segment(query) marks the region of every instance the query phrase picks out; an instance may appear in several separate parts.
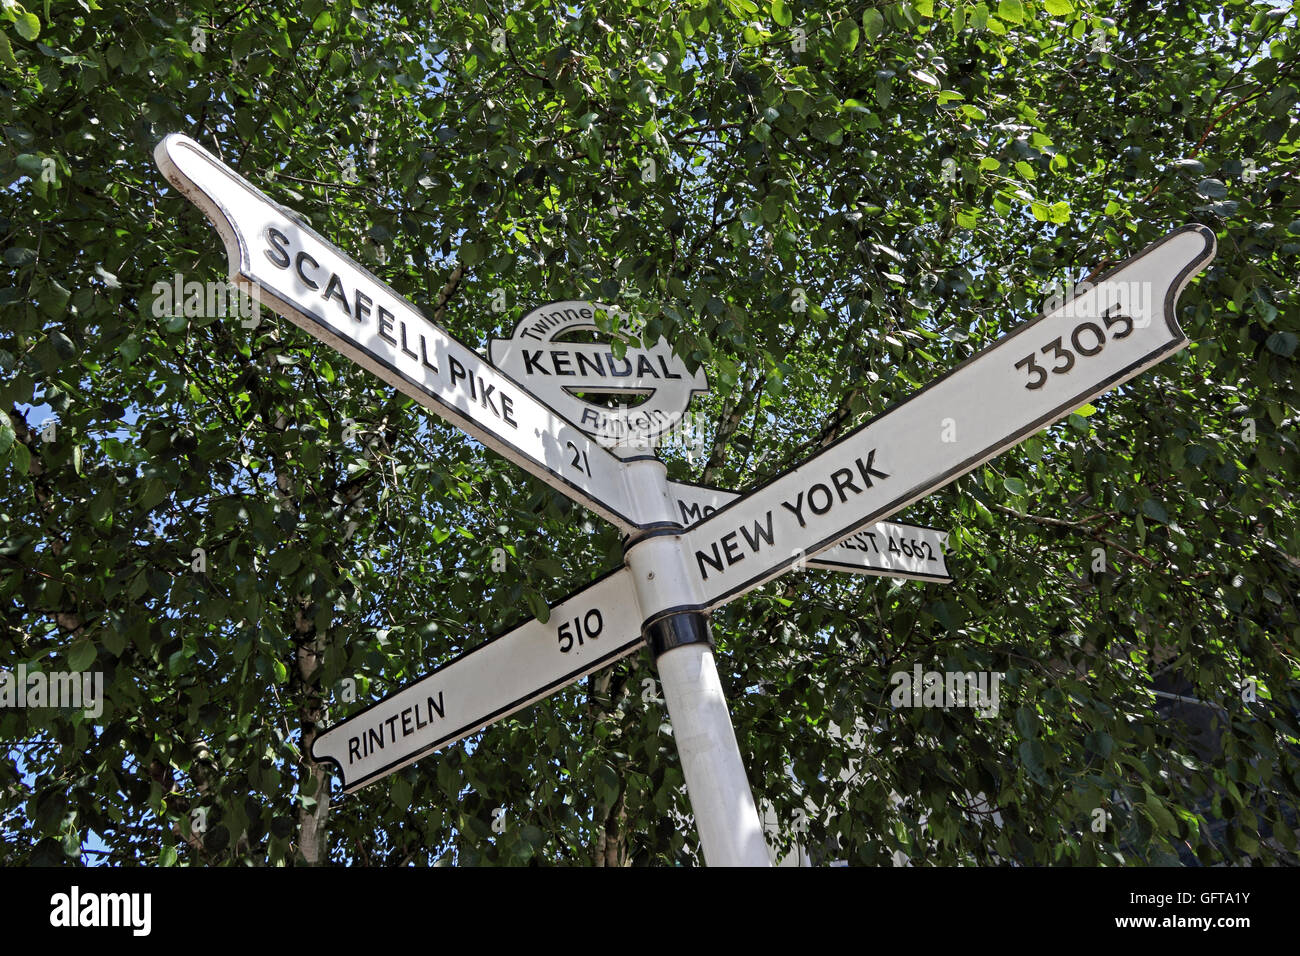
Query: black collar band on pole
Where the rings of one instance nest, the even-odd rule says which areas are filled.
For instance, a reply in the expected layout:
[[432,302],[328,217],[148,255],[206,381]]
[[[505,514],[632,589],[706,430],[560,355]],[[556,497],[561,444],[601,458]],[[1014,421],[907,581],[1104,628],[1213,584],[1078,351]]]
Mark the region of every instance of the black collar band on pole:
[[707,644],[712,650],[714,643],[707,618],[699,612],[683,612],[662,617],[652,623],[643,630],[645,640],[655,660],[671,649],[688,644],[701,643]]

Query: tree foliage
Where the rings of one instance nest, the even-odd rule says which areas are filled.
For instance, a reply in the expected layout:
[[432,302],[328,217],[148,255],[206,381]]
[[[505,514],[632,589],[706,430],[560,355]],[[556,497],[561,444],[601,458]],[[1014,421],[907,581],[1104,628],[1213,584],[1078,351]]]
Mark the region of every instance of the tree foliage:
[[[780,825],[773,840],[853,862],[1112,863],[1295,861],[1300,671],[1296,268],[1299,249],[1297,18],[1277,3],[1021,0],[832,4],[739,0],[600,4],[279,2],[139,5],[28,1],[0,12],[1,311],[0,666],[104,672],[105,713],[0,709],[4,861],[195,864],[670,863],[697,859],[680,769],[649,661],[642,653],[360,793],[341,798],[307,754],[315,731],[593,579],[622,560],[618,534],[279,318],[156,315],[156,282],[225,280],[226,259],[213,229],[156,171],[151,149],[167,131],[189,133],[466,340],[482,348],[535,303],[570,297],[619,302],[711,376],[702,456],[681,439],[665,447],[671,477],[742,489],[781,471],[1026,321],[1060,284],[1088,278],[1186,221],[1215,229],[1220,255],[1179,302],[1191,348],[899,516],[950,531],[952,586],[806,572],[765,587],[714,615],[719,661],[752,785]],[[890,673],[913,668],[1005,672],[998,716],[890,706]]]

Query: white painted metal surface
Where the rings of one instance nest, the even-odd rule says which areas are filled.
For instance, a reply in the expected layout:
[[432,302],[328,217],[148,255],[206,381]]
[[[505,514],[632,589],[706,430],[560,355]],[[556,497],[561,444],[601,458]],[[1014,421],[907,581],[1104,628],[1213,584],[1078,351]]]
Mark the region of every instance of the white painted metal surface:
[[469,651],[426,676],[335,725],[316,738],[312,748],[313,759],[335,763],[347,793],[376,780],[430,753],[456,742],[638,649],[642,644],[641,619],[629,571],[620,568],[554,606],[546,625],[533,619]]
[[469,347],[423,316],[416,308],[283,207],[266,196],[190,138],[172,133],[159,142],[154,158],[168,180],[209,217],[225,243],[232,279],[263,303],[521,467],[628,532],[641,527],[635,502],[624,483],[622,461]]
[[740,755],[712,651],[707,645],[691,644],[669,650],[658,659],[657,665],[706,863],[710,866],[736,866],[769,867],[771,863],[760,819]]
[[[1024,324],[938,380],[787,473],[724,508],[679,536],[697,583],[684,607],[711,610],[785,572],[803,557],[818,554],[861,526],[885,519],[1181,349],[1188,342],[1175,319],[1175,302],[1184,285],[1215,256],[1215,239],[1212,231],[1200,225],[1184,227],[1160,240],[1048,314]],[[643,610],[650,617],[683,607],[680,592],[640,593]]]
[[[814,557],[806,560],[806,567],[925,581],[948,582],[952,580],[947,568],[945,550],[948,533],[933,528],[890,522],[878,522],[860,529]],[[670,481],[668,487],[681,523],[689,528],[744,495],[721,489]]]
[[[565,336],[597,330],[596,313],[598,309],[618,318],[623,314],[613,306],[579,300],[571,300],[540,305],[523,316],[510,339],[492,339],[488,353],[494,365],[505,372],[601,444],[619,455],[650,454],[661,436],[679,426],[693,396],[709,391],[703,368],[692,374],[663,337],[651,349],[631,345],[618,357],[610,344],[568,341]],[[579,393],[620,396],[624,403],[612,406],[596,404],[579,397]]]

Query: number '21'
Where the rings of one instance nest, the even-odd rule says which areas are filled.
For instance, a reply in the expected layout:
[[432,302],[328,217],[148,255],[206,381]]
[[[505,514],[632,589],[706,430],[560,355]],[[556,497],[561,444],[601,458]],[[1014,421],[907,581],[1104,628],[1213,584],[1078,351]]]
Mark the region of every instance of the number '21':
[[[1106,334],[1095,322],[1085,321],[1076,326],[1069,337],[1073,350],[1063,345],[1063,337],[1057,337],[1040,349],[1041,354],[1052,356],[1054,363],[1049,371],[1054,374],[1066,374],[1076,365],[1076,353],[1087,358],[1102,352],[1107,340]],[[1102,315],[1107,331],[1122,324],[1122,330],[1111,335],[1111,339],[1123,339],[1133,332],[1133,319],[1119,312],[1120,305],[1116,304],[1107,308]],[[1031,376],[1031,380],[1025,384],[1025,388],[1032,390],[1043,387],[1048,378],[1048,370],[1039,364],[1033,352],[1014,364],[1017,369],[1024,368]]]
[[565,443],[568,448],[573,454],[570,464],[586,475],[591,476],[591,469],[587,454],[585,450],[580,450],[574,442],[570,441]]

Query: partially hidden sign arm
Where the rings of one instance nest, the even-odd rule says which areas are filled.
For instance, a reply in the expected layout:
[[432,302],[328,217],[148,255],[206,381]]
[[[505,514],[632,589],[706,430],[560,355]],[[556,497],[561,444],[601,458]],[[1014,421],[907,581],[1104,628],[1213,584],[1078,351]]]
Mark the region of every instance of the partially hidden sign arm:
[[1054,310],[1024,324],[939,379],[788,472],[726,506],[676,537],[686,563],[678,576],[660,575],[642,590],[642,609],[648,621],[676,610],[711,610],[779,575],[865,525],[885,519],[1171,355],[1188,343],[1175,318],[1175,302],[1188,281],[1213,259],[1216,245],[1213,231],[1194,224],[1174,231],[1105,275]]
[[622,462],[463,343],[425,317],[418,309],[187,136],[170,134],[157,145],[154,158],[167,179],[211,220],[225,244],[232,279],[263,303],[495,451],[627,532],[654,526],[639,521],[636,495],[627,485]]
[[[877,522],[858,529],[807,562],[809,568],[937,582],[951,582],[952,578],[947,569],[945,549],[948,533],[933,528],[888,522]],[[676,505],[684,526],[688,528],[710,516],[725,505],[742,497],[741,493],[682,482],[668,481],[669,495]]]

